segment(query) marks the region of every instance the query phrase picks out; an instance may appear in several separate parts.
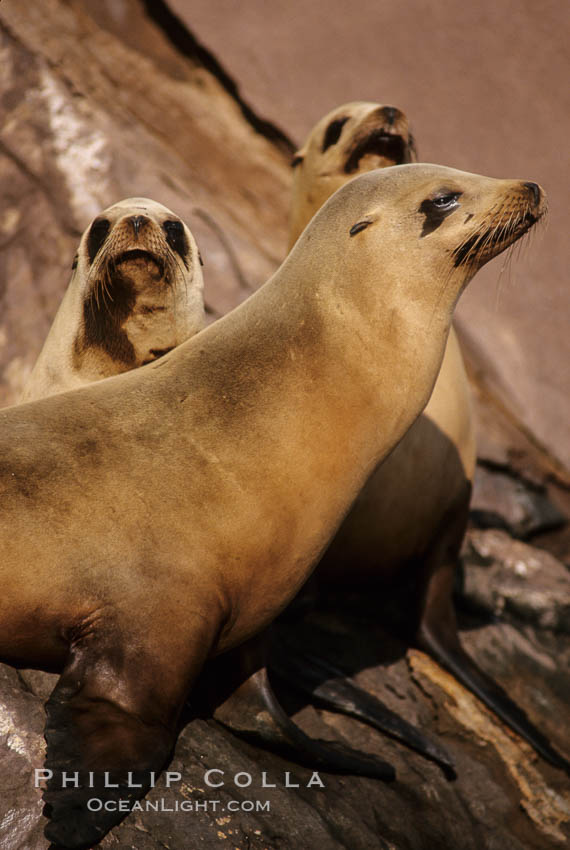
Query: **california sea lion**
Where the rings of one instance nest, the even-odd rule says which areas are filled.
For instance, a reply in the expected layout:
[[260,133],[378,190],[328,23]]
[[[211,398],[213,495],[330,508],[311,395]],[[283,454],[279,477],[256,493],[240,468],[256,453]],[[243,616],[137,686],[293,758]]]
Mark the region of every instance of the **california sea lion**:
[[[124,200],[101,212],[83,234],[73,264],[73,275],[40,356],[24,392],[24,400],[35,400],[132,369],[156,359],[201,329],[204,315],[199,254],[191,233],[180,219],[165,207],[149,199],[134,198]],[[271,728],[247,734],[258,742],[288,751],[289,755],[307,759],[318,767],[385,776],[387,765],[340,746],[333,752],[319,742],[308,738],[281,710],[268,685],[258,691],[265,710],[270,700]],[[231,715],[226,697],[250,675],[248,670],[236,678],[236,663],[219,675],[219,667],[210,674],[218,680],[213,696],[208,682],[205,690],[212,703],[210,711],[222,700],[224,724],[240,735],[245,734],[241,703]],[[27,685],[38,695],[49,694],[53,687],[53,676],[23,669],[21,675]],[[424,743],[420,733],[410,727],[407,738]],[[430,757],[439,758],[438,747],[425,742]],[[219,697],[220,679],[224,683]]]
[[[426,409],[387,459],[374,471],[320,562],[315,576],[320,583],[372,581],[384,583],[407,572],[416,598],[408,613],[410,638],[446,668],[550,762],[567,768],[566,764],[501,688],[480,670],[460,645],[452,599],[453,580],[466,525],[476,458],[474,426],[468,382],[456,334],[451,327],[440,372]],[[382,164],[374,145],[383,143],[386,154],[413,157],[407,120],[399,110],[377,104],[356,102],[339,107],[316,124],[294,160],[290,245],[294,244],[304,226],[331,193],[358,174]],[[307,686],[317,686],[319,700],[332,707],[354,714],[355,691],[350,685],[345,698],[337,674],[333,683],[330,668],[323,683],[323,669],[314,669],[314,677],[308,674],[311,666],[305,659],[301,669],[293,668],[296,685],[305,677]],[[438,238],[439,214],[426,204],[422,236],[427,243]],[[384,714],[376,715],[369,711],[357,715],[385,729]]]
[[336,108],[321,119],[309,134],[304,144],[293,157],[292,164],[294,170],[290,216],[289,243],[291,247],[314,214],[336,190],[358,174],[375,169],[417,161],[415,141],[406,115],[396,107],[367,102],[355,101]]
[[73,265],[72,277],[45,343],[22,394],[22,401],[29,401],[63,391],[138,367],[159,357],[204,327],[203,284],[198,249],[191,233],[179,217],[157,202],[144,198],[129,198],[116,203],[100,213],[83,233]]
[[[89,797],[143,795],[170,754],[182,705],[205,661],[240,645],[269,624],[295,595],[373,469],[408,429],[428,400],[441,363],[454,305],[477,269],[525,233],[545,211],[544,193],[535,183],[486,178],[432,165],[406,165],[362,175],[335,194],[319,212],[273,278],[238,309],[162,358],[144,367],[68,393],[0,411],[1,471],[0,658],[14,665],[40,667],[62,673],[46,708],[47,768],[53,772],[44,795],[51,820],[45,835],[62,846],[78,847],[99,839],[125,812],[86,810]],[[79,771],[79,788],[63,780],[62,771]],[[435,236],[424,238],[427,219]]]

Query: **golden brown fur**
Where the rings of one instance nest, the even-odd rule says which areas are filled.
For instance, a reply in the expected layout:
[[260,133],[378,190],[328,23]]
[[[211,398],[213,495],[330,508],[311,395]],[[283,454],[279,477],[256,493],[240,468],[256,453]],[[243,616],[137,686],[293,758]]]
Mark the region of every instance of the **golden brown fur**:
[[[540,214],[544,203],[519,181],[494,180],[435,166],[407,165],[363,175],[338,192],[319,213],[274,277],[234,312],[152,364],[78,390],[0,411],[0,549],[0,658],[11,663],[63,671],[48,705],[48,767],[55,769],[159,770],[170,751],[182,702],[207,658],[235,647],[266,626],[297,592],[369,475],[410,426],[428,400],[438,372],[455,302],[479,266],[509,244],[497,240],[472,264],[454,264],[453,251],[488,218],[489,208],[515,198],[519,210],[516,240]],[[85,816],[73,794],[48,790],[53,820],[47,831],[52,840],[70,846],[87,837],[108,829],[118,816]],[[459,200],[431,239],[421,237],[426,217],[420,205],[456,192]]]
[[[395,609],[402,608],[400,627],[406,639],[430,654],[536,750],[547,761],[568,772],[570,766],[502,688],[482,671],[463,649],[459,637],[453,601],[455,575],[467,521],[475,458],[474,424],[466,375],[457,338],[451,327],[438,379],[426,408],[390,455],[373,471],[320,562],[316,575],[321,584],[335,582],[355,587],[355,582],[391,583]],[[350,178],[355,169],[365,170],[381,163],[361,154],[372,151],[386,119],[386,107],[358,102],[340,107],[317,124],[296,160],[290,237],[293,244],[302,226],[331,189]],[[455,268],[481,261],[495,242],[508,243],[530,212],[521,211],[519,194],[513,193],[510,198],[493,203],[480,220],[469,208],[462,209],[466,234],[450,254]],[[370,704],[366,694],[359,699],[336,682],[318,684],[318,697],[321,704],[350,714],[356,703],[361,711]],[[452,208],[442,199],[434,205],[428,200],[418,207],[425,217],[420,239],[439,250],[438,234]],[[358,715],[385,731],[385,712],[370,708]],[[400,147],[391,144],[392,151],[403,150],[408,125],[400,117]],[[540,194],[536,184],[522,183],[532,205]],[[402,230],[401,261],[406,264],[408,245],[405,225]],[[416,735],[406,730],[401,739],[412,745]],[[405,597],[397,596],[393,584],[404,584]],[[449,281],[442,271],[441,292],[443,298]],[[302,672],[306,680],[314,665],[306,662]],[[362,139],[362,123],[373,140]],[[395,111],[389,108],[388,116],[394,123]],[[323,679],[316,665],[317,682]]]

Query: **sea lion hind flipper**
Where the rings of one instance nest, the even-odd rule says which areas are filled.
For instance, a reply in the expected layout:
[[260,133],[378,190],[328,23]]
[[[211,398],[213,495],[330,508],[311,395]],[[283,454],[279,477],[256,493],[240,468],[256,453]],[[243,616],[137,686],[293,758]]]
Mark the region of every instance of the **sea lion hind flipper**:
[[529,743],[546,761],[570,775],[570,762],[555,750],[545,736],[534,726],[525,713],[489,675],[482,671],[461,645],[453,602],[453,588],[463,531],[467,522],[468,502],[464,500],[446,520],[447,526],[438,537],[426,561],[423,583],[419,583],[419,610],[415,644],[455,677],[461,684],[474,694],[512,730]]
[[154,779],[166,762],[174,746],[175,734],[153,717],[146,718],[143,704],[121,705],[106,697],[114,688],[112,665],[100,656],[91,660],[88,655],[76,654],[63,672],[46,705],[47,722],[45,726],[47,783],[44,793],[44,814],[50,819],[45,828],[45,836],[57,846],[78,850],[97,844],[110,829],[127,816],[134,801],[144,795],[154,783]]
[[266,667],[262,667],[251,675],[214,713],[215,719],[240,737],[288,756],[300,763],[315,769],[373,777],[387,781],[395,780],[395,771],[391,765],[375,757],[359,752],[340,743],[310,738],[289,718],[280,705],[269,683]]
[[323,707],[358,719],[409,747],[440,766],[447,779],[455,779],[457,775],[453,759],[442,745],[426,736],[422,732],[386,706],[377,698],[360,688],[341,671],[324,659],[305,654],[298,662],[288,649],[286,657],[280,655],[275,659],[272,655],[271,669],[277,676],[303,693],[310,695],[315,702]]
[[548,739],[535,727],[526,714],[507,694],[502,687],[483,671],[478,666],[464,650],[458,642],[443,642],[434,635],[427,636],[425,630],[421,647],[438,663],[449,672],[465,687],[474,694],[512,730],[530,744],[533,749],[549,763],[570,775],[570,761],[555,750]]

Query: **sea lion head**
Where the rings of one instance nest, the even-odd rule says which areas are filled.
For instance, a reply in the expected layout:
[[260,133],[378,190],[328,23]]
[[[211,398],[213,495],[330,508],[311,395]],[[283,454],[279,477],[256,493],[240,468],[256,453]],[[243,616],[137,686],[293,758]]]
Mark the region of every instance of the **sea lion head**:
[[366,173],[350,181],[330,198],[307,226],[290,255],[294,257],[298,249],[312,253],[311,263],[321,278],[338,284],[346,292],[352,289],[358,293],[362,311],[415,311],[431,317],[439,312],[443,321],[448,321],[460,293],[479,268],[518,240],[543,216],[546,210],[545,194],[538,184],[518,179],[507,180],[484,177],[433,164],[406,164]]
[[295,155],[292,162],[294,170],[293,198],[290,235],[290,245],[294,242],[305,225],[330,195],[348,180],[359,174],[373,169],[414,162],[417,158],[415,144],[406,115],[399,108],[374,103],[357,101],[340,106],[321,119],[309,134],[303,146]]
[[128,198],[108,207],[93,220],[82,236],[73,266],[74,271],[70,287],[80,290],[81,314],[74,347],[74,369],[80,372],[85,360],[105,359],[107,374],[134,368],[159,357],[201,329],[204,323],[203,284],[199,252],[192,234],[180,218],[161,204],[145,198]]

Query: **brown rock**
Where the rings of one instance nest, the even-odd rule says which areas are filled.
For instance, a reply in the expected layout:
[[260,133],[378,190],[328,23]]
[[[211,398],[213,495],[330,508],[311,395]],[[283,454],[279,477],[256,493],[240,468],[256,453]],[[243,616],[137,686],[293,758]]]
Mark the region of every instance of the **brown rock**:
[[539,533],[561,528],[567,524],[566,516],[548,499],[545,487],[534,483],[512,473],[508,466],[503,467],[489,466],[479,463],[476,469],[471,506],[471,516],[475,523],[482,527],[501,527],[507,529],[513,536],[525,539]]
[[512,539],[504,532],[496,530],[470,532],[463,561],[464,567],[462,595],[473,607],[493,615],[509,614],[519,621],[533,623],[540,627],[570,633],[570,574],[567,568],[547,552]]

